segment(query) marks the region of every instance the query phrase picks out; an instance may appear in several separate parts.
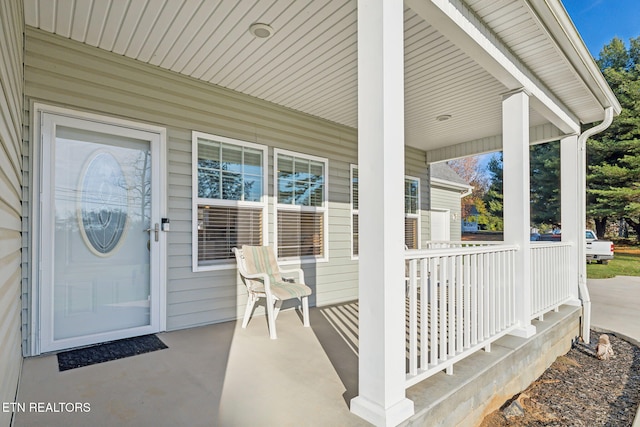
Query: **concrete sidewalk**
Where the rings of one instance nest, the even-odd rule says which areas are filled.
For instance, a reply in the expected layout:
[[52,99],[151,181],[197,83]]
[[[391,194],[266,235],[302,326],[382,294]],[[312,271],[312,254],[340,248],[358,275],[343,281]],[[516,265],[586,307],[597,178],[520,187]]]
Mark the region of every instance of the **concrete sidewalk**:
[[592,303],[592,325],[599,328],[614,331],[640,342],[640,277],[621,276],[609,279],[588,279],[588,287]]
[[[589,279],[587,283],[592,303],[592,315],[591,322],[593,327],[616,332],[631,339],[636,345],[640,345],[640,277],[630,276],[618,276],[610,279]],[[640,407],[639,409],[632,427],[640,427]]]

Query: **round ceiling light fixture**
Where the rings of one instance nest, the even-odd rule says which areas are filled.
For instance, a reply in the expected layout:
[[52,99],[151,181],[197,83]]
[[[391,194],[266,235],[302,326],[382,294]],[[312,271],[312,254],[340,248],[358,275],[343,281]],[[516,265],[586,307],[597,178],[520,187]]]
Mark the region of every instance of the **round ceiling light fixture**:
[[249,28],[250,33],[257,38],[266,39],[272,36],[274,32],[273,28],[267,24],[261,23],[253,23]]
[[452,118],[452,115],[448,114],[444,114],[436,117],[436,120],[440,122],[445,121],[446,121]]

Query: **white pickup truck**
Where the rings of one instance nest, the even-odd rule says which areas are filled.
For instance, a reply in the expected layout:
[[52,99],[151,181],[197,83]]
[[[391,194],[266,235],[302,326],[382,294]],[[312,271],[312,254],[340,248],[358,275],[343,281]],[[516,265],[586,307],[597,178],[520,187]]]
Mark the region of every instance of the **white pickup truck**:
[[596,234],[591,230],[585,230],[586,243],[586,256],[587,262],[595,261],[602,264],[607,264],[609,260],[614,259],[614,245],[612,241],[598,240]]

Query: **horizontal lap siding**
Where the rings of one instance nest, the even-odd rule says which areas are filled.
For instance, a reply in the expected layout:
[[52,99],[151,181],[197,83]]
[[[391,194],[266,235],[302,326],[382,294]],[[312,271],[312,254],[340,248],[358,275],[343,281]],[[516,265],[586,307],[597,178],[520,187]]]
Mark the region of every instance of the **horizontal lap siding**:
[[[28,100],[56,105],[159,125],[167,128],[168,158],[168,214],[171,219],[171,231],[168,235],[167,288],[167,327],[172,330],[232,319],[243,313],[246,299],[244,290],[237,285],[235,268],[210,272],[192,272],[191,130],[195,130],[269,146],[268,217],[269,244],[274,243],[273,164],[273,149],[278,148],[328,158],[329,206],[329,262],[302,265],[315,291],[311,303],[315,305],[323,305],[357,298],[357,261],[351,260],[350,163],[357,163],[357,131],[167,71],[28,27],[26,43],[25,74],[25,90]],[[424,176],[426,169],[424,160],[412,163],[412,175]],[[409,157],[425,159],[422,151]],[[423,182],[423,193],[428,186]]]
[[[0,172],[0,402],[11,402],[15,400],[22,359],[20,330],[21,303],[20,299],[21,291],[22,204],[22,160],[23,70],[23,23],[22,0],[0,1]],[[0,412],[0,425],[9,425],[11,421],[11,412]]]
[[[269,147],[269,194],[273,195],[273,147],[329,158],[329,262],[303,266],[316,289],[311,303],[320,305],[357,298],[357,276],[344,273],[345,262],[355,272],[358,264],[350,259],[349,163],[355,163],[357,154],[356,131],[164,70],[39,31],[28,27],[25,65],[25,92],[29,100],[159,125],[167,128],[168,150],[167,178],[168,182],[168,215],[171,219],[171,231],[168,235],[167,286],[167,325],[170,330],[233,319],[243,312],[246,297],[243,289],[237,285],[235,268],[209,272],[192,272],[191,130],[195,130],[265,145]],[[273,221],[274,207],[270,197],[269,212],[269,243],[273,243]]]

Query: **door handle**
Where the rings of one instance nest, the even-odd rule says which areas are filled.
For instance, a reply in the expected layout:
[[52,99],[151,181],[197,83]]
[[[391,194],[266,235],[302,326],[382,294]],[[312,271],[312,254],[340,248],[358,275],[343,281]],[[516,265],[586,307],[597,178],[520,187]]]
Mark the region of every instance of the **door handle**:
[[154,233],[154,239],[157,243],[159,240],[159,235],[160,227],[159,223],[155,223],[154,228],[149,228],[142,231],[147,232],[149,232],[153,231]]

